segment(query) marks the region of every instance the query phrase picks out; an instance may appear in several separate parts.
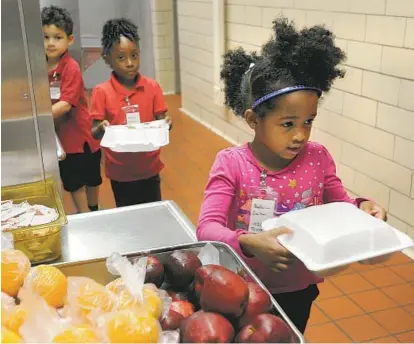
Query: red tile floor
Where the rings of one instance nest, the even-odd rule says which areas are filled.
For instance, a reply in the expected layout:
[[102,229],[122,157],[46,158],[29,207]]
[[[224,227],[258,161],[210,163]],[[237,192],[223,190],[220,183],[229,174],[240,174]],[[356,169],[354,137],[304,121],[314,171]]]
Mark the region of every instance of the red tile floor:
[[[312,310],[308,328],[305,334],[307,342],[328,342],[332,343],[363,342],[389,343],[393,342],[414,343],[414,261],[399,252],[385,264],[373,266],[355,264],[339,274],[329,278],[319,286],[321,292]],[[229,146],[229,143],[179,111],[182,99],[178,96],[165,97],[175,124],[170,137],[171,144],[162,150],[162,158],[166,166],[162,174],[162,191],[164,200],[174,200],[195,224],[197,220],[204,189],[211,166],[218,151]],[[105,176],[101,191],[100,204],[104,210],[115,206],[109,180]],[[74,209],[68,194],[64,194],[64,205],[68,214],[72,214]]]

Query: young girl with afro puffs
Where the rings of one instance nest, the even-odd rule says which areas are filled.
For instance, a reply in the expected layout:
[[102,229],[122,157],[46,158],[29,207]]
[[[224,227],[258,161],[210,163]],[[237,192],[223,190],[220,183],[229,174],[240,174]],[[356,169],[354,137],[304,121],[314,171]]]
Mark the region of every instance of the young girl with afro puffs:
[[[335,164],[327,149],[321,144],[309,141],[313,122],[317,116],[318,101],[322,94],[329,91],[335,79],[345,74],[336,66],[346,58],[342,50],[335,46],[333,34],[322,26],[316,26],[297,31],[292,23],[282,18],[274,20],[274,36],[262,48],[261,54],[248,54],[241,48],[227,52],[224,57],[221,75],[225,85],[225,103],[239,116],[243,116],[254,133],[254,140],[239,147],[233,147],[219,152],[213,165],[206,188],[197,230],[197,239],[220,241],[232,246],[263,282],[298,329],[304,333],[312,305],[319,293],[317,284],[324,281],[311,272],[276,240],[276,236],[290,232],[287,228],[261,232],[261,221],[266,218],[277,216],[290,211],[331,202],[348,202],[378,218],[385,219],[385,211],[375,203],[366,199],[354,199],[349,197],[336,173]],[[252,212],[253,208],[260,208],[260,212]]]

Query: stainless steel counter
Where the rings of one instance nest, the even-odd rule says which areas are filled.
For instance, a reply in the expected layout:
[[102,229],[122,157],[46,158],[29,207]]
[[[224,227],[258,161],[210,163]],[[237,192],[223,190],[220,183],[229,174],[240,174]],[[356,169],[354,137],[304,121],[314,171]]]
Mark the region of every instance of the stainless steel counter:
[[124,254],[161,247],[189,243],[197,241],[194,226],[173,201],[164,201],[156,203],[118,208],[82,214],[68,216],[68,223],[62,230],[62,257],[53,263],[63,263],[108,257],[113,252]]

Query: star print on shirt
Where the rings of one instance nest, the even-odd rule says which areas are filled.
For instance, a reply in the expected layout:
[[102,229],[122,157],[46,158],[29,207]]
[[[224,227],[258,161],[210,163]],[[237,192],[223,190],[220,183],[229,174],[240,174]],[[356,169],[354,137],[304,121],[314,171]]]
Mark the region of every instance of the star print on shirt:
[[296,187],[296,179],[289,179],[289,183],[288,185],[291,189],[295,189]]
[[322,188],[323,187],[323,183],[319,183],[319,188]]

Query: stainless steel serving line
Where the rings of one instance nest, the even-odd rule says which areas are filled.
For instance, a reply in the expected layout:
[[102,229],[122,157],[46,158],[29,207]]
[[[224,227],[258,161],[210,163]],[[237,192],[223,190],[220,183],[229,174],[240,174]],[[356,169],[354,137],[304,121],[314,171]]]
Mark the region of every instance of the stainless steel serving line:
[[53,263],[65,263],[102,258],[106,258],[114,252],[125,254],[139,251],[188,243],[196,242],[195,227],[173,201],[164,201],[155,203],[111,209],[75,215],[67,216],[68,224],[62,228],[62,257]]

